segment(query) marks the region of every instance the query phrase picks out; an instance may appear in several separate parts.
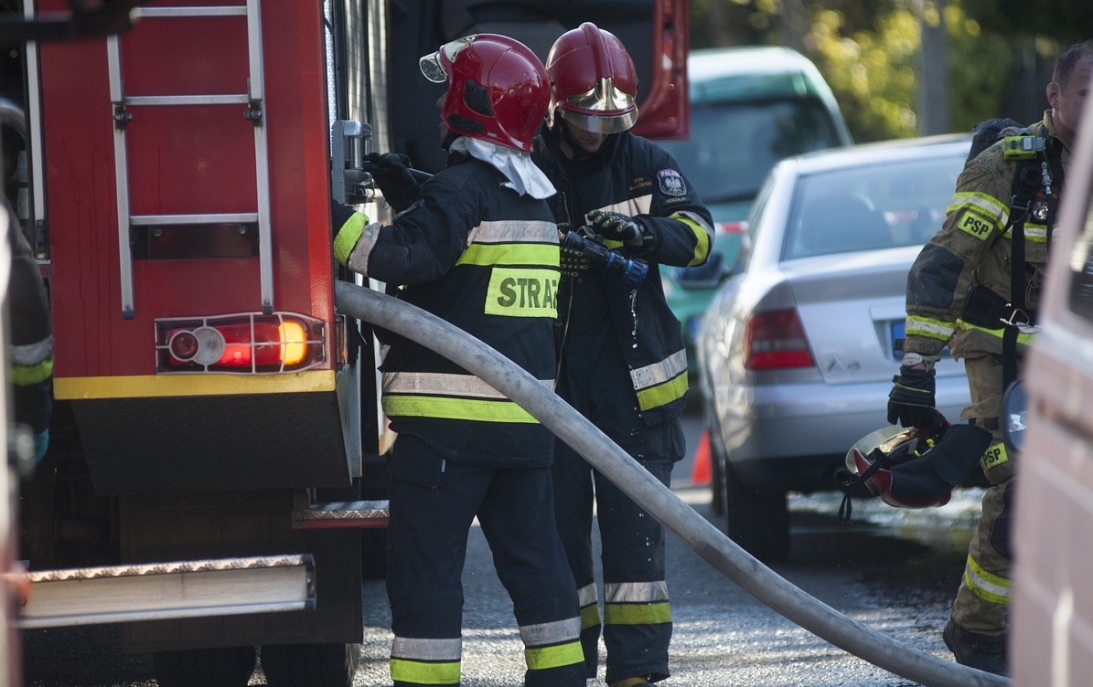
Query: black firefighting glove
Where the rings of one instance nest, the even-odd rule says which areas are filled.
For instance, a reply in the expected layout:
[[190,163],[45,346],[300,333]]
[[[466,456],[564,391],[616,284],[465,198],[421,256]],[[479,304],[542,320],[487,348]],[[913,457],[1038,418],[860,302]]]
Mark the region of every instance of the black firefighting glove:
[[920,366],[911,367],[903,364],[900,369],[900,374],[893,378],[894,386],[889,396],[887,420],[891,424],[899,423],[903,427],[930,428],[934,422],[935,392],[935,374],[933,370]]
[[417,200],[420,188],[419,184],[414,178],[409,169],[410,161],[407,156],[396,153],[385,153],[381,154],[372,152],[366,156],[363,166],[364,171],[369,172],[387,203],[397,213],[404,211]]
[[631,217],[618,213],[599,210],[591,210],[587,216],[589,229],[607,239],[621,241],[631,246],[638,247],[642,246],[645,241],[645,234],[640,224]]

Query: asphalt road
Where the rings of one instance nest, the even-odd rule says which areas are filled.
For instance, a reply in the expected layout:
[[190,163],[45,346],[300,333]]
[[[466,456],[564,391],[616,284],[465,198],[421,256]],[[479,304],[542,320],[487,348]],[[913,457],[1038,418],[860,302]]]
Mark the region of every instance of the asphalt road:
[[[839,494],[792,497],[792,553],[789,561],[773,567],[777,573],[832,607],[906,645],[952,660],[939,638],[965,561],[966,548],[978,511],[979,492],[959,492],[947,507],[906,512],[875,502],[855,502],[854,522],[847,526],[837,521]],[[670,535],[668,579],[674,623],[671,677],[664,687],[902,687],[914,684],[842,651],[788,621],[726,579],[675,537]],[[522,651],[509,601],[494,572],[490,554],[479,529],[472,531],[465,577],[463,687],[518,687],[524,670]],[[149,657],[119,653],[116,626],[40,630],[24,633],[27,687],[154,686]],[[363,662],[354,682],[355,687],[390,685],[387,660],[390,643],[389,612],[382,580],[365,582]],[[673,492],[720,528],[721,523],[709,507],[709,488],[692,486],[693,464],[689,458],[678,465],[673,477]],[[699,430],[697,417],[687,417],[689,446],[697,446]],[[266,684],[259,668],[250,684]],[[603,685],[602,677],[588,685]]]

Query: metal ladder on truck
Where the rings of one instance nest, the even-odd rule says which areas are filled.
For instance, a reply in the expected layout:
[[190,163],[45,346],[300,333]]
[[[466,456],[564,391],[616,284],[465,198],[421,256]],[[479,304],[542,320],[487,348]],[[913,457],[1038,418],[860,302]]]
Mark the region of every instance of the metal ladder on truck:
[[[256,225],[258,232],[262,311],[269,313],[273,309],[268,150],[263,115],[264,88],[259,0],[247,0],[245,6],[196,7],[142,7],[141,20],[168,21],[188,17],[246,17],[249,64],[248,88],[245,93],[227,94],[126,96],[123,86],[120,42],[116,34],[107,39],[110,97],[113,106],[122,315],[128,319],[134,318],[133,259],[130,241],[131,228],[231,223]],[[315,571],[311,554],[180,561],[13,573],[25,596],[16,621],[20,628],[33,628],[297,610],[315,607]],[[232,213],[131,215],[127,131],[135,109],[153,106],[180,107],[195,106],[245,106],[244,117],[253,125],[257,191],[254,212]],[[313,521],[336,516],[321,507],[297,517]],[[225,601],[224,588],[232,588],[231,601]],[[368,510],[374,517],[386,511]]]
[[[252,224],[257,225],[262,313],[273,313],[273,287],[270,209],[269,155],[264,115],[264,74],[259,0],[246,0],[246,5],[202,7],[141,7],[141,21],[170,21],[182,18],[246,16],[249,69],[246,92],[226,94],[169,95],[126,95],[123,83],[120,40],[116,34],[107,38],[110,96],[114,109],[114,149],[116,177],[122,315],[126,318],[134,317],[133,257],[130,245],[130,231],[135,227],[220,224],[225,223]],[[246,105],[244,117],[253,125],[256,180],[256,206],[254,212],[230,213],[130,215],[130,195],[126,132],[135,110],[144,107],[233,106]]]

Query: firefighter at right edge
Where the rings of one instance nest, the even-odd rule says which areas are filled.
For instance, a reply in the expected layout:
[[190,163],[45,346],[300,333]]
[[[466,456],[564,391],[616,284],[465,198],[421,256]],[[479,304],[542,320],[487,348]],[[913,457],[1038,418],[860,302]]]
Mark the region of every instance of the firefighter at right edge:
[[[888,405],[888,421],[906,426],[925,427],[934,403],[934,364],[947,344],[956,358],[963,358],[972,401],[961,413],[961,418],[992,433],[993,439],[979,462],[989,485],[983,497],[979,525],[970,545],[965,571],[942,638],[959,663],[996,674],[1007,675],[1007,611],[1011,595],[1011,530],[1017,456],[1005,448],[998,425],[1004,391],[1008,353],[1010,369],[1019,371],[1031,337],[1053,225],[1077,126],[1093,70],[1093,40],[1074,45],[1058,58],[1046,93],[1050,109],[1026,131],[1003,131],[1011,138],[999,140],[967,163],[958,179],[956,191],[941,230],[923,247],[908,276],[905,354]],[[1011,207],[1020,171],[1040,142],[1044,151],[1035,153],[1027,213]],[[1016,243],[1023,242],[1024,262],[1015,282],[1010,267]],[[1013,312],[1013,283],[1025,283],[1023,312]],[[1006,329],[1016,343],[1005,345]]]
[[[553,95],[548,121],[536,143],[536,161],[559,190],[551,201],[560,231],[595,237],[628,259],[648,264],[647,276],[637,286],[563,246],[557,341],[559,353],[558,394],[667,486],[674,464],[686,452],[681,420],[687,389],[687,361],[681,326],[666,303],[657,263],[693,267],[706,263],[712,241],[713,220],[669,153],[629,131],[638,119],[636,74],[631,58],[618,37],[587,22],[559,36],[545,61]],[[589,678],[596,676],[601,626],[590,536],[595,502],[602,547],[604,609],[602,630],[606,653],[606,681],[610,687],[637,687],[668,678],[672,624],[665,570],[665,528],[563,442],[556,442],[554,481],[557,520],[582,603],[582,637]]]
[[[380,335],[389,346],[383,361],[383,407],[397,436],[388,467],[391,479],[387,588],[392,614],[391,676],[395,687],[459,685],[461,669],[462,574],[469,530],[476,516],[493,553],[498,575],[510,595],[524,646],[526,687],[584,687],[586,681],[580,644],[577,594],[554,523],[550,469],[554,440],[551,433],[514,402],[445,358],[405,338]],[[422,71],[431,81],[449,84],[439,103],[448,165],[418,188],[392,152],[370,161],[386,166],[372,175],[396,215],[390,224],[368,223],[366,217],[335,205],[335,258],[353,270],[395,286],[399,298],[426,310],[481,339],[551,388],[554,374],[553,327],[559,264],[558,233],[546,199],[555,189],[530,159],[532,138],[546,111],[550,93],[542,63],[527,47],[502,35],[480,34],[451,42],[421,60]]]

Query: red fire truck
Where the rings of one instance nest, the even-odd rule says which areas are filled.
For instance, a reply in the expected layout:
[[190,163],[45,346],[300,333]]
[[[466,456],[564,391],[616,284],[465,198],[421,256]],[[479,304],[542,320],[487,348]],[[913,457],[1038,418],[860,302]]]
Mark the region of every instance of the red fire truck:
[[515,36],[544,56],[554,37],[588,19],[616,33],[630,46],[643,79],[641,133],[660,137],[686,134],[686,0],[478,1],[224,0],[114,1],[27,0],[19,87],[3,86],[26,110],[19,213],[37,249],[50,292],[55,343],[54,414],[50,452],[22,487],[20,557],[28,561],[33,590],[17,622],[24,628],[122,622],[125,650],[150,653],[162,685],[246,685],[258,648],[269,685],[320,684],[349,684],[362,634],[361,574],[382,572],[383,460],[389,441],[379,402],[376,367],[381,353],[367,325],[338,316],[333,281],[354,277],[337,271],[331,253],[330,198],[358,205],[373,219],[386,219],[360,161],[367,150],[404,152],[427,172],[442,166],[435,102],[443,90],[418,75],[417,57],[458,36],[489,31]]

